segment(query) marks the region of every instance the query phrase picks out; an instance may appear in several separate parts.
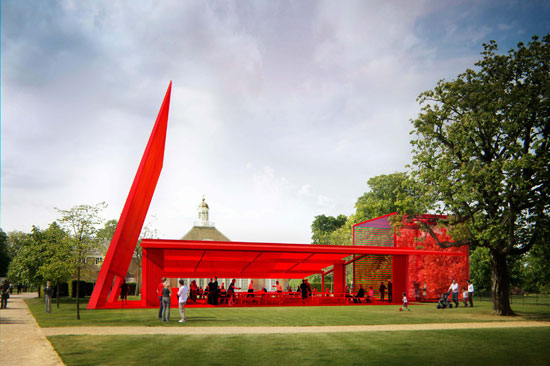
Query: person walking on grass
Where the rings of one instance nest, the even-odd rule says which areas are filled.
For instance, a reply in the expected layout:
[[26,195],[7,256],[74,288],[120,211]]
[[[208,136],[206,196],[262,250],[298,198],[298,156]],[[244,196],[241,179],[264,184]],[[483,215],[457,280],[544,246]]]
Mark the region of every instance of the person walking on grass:
[[162,290],[162,304],[163,308],[162,315],[162,321],[164,322],[168,322],[170,318],[171,292],[168,281],[166,281]]
[[455,302],[455,307],[458,307],[459,303],[459,286],[455,279],[453,279],[453,281],[448,290],[451,291],[452,291],[452,301]]
[[403,299],[403,304],[400,310],[403,311],[406,309],[408,311],[410,311],[410,308],[408,306],[408,302],[405,291],[402,293]]
[[51,286],[50,280],[49,282],[48,280],[44,289],[44,296],[46,309],[46,313],[51,313],[51,300],[53,296],[53,289]]
[[473,300],[474,290],[474,286],[471,282],[470,280],[467,281],[468,285],[468,298],[470,305],[470,307],[473,307]]
[[180,287],[178,293],[178,299],[180,318],[179,323],[183,323],[186,321],[185,316],[185,306],[187,301],[188,293],[188,287],[184,284],[184,280],[180,279],[179,281]]

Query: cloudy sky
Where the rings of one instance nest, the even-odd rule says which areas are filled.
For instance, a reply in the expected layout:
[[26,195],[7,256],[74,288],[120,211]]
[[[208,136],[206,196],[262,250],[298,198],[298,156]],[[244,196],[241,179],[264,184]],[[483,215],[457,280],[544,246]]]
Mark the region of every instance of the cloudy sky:
[[367,190],[366,181],[373,176],[403,171],[410,160],[410,121],[420,110],[415,98],[442,78],[451,79],[479,60],[483,42],[495,39],[505,51],[536,34],[550,33],[550,2],[546,1],[190,1],[34,1],[2,0],[1,5],[1,226],[4,231],[30,231],[33,224],[44,228],[59,216],[54,207],[67,209],[75,205],[106,201],[105,220],[119,217],[168,84],[173,84],[164,167],[146,221],[163,238],[180,238],[192,227],[201,198],[205,194],[215,226],[232,240],[267,242],[310,243],[310,225],[315,215],[352,214],[357,198]]

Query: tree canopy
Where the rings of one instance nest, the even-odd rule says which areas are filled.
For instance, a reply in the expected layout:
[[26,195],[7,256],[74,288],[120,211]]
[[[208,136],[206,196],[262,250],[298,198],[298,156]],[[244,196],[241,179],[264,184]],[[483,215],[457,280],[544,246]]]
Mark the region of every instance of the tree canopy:
[[339,215],[336,217],[328,216],[322,215],[315,216],[314,220],[311,226],[312,234],[312,244],[329,244],[331,240],[330,239],[330,234],[335,231],[341,227],[346,223],[347,219],[346,215]]
[[11,261],[8,248],[8,237],[6,233],[1,229],[0,230],[0,277],[2,277],[6,276],[8,269],[9,262]]
[[438,243],[442,246],[469,244],[472,248],[483,247],[489,250],[492,263],[492,293],[495,312],[502,315],[513,315],[509,302],[509,271],[506,261],[508,256],[517,256],[526,253],[536,244],[544,246],[549,244],[543,242],[543,228],[549,223],[550,205],[548,198],[550,186],[550,33],[540,40],[535,35],[527,46],[522,43],[506,54],[497,54],[498,46],[494,40],[484,45],[483,58],[475,64],[476,69],[468,69],[452,81],[440,80],[434,89],[421,93],[418,100],[423,106],[420,114],[413,122],[413,173],[423,190],[422,199],[438,203],[437,211],[451,215],[444,224],[449,225],[455,243]]
[[79,305],[80,289],[80,281],[82,272],[86,267],[86,258],[100,250],[100,243],[97,235],[99,230],[99,226],[103,221],[99,214],[106,206],[105,202],[94,205],[81,205],[75,206],[67,210],[57,209],[61,215],[60,222],[68,234],[72,249],[73,257],[77,280],[76,295],[76,301],[77,319],[80,319],[80,309]]

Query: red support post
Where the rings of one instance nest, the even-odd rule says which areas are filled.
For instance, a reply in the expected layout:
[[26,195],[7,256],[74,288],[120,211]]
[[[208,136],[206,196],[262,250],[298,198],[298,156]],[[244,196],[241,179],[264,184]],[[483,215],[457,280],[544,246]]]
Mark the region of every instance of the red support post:
[[344,261],[339,261],[341,262],[334,263],[333,280],[333,292],[336,293],[344,293],[345,289],[346,280],[345,277],[346,272],[345,269],[345,265]]
[[408,255],[395,255],[393,257],[392,266],[393,302],[400,302],[402,293],[407,291],[408,285]]

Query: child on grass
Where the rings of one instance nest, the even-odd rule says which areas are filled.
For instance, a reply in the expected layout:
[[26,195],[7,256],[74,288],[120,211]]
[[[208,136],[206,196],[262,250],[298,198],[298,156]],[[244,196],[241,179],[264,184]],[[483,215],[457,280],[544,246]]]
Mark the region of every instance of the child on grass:
[[469,294],[466,288],[467,287],[464,287],[462,288],[463,292],[463,302],[465,307],[469,306],[468,305],[468,298]]
[[406,308],[409,312],[411,310],[408,307],[408,301],[406,295],[406,294],[404,291],[402,295],[403,297],[403,304],[401,309],[404,311]]

